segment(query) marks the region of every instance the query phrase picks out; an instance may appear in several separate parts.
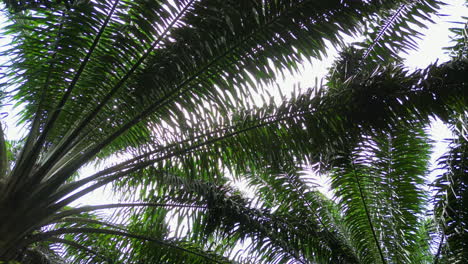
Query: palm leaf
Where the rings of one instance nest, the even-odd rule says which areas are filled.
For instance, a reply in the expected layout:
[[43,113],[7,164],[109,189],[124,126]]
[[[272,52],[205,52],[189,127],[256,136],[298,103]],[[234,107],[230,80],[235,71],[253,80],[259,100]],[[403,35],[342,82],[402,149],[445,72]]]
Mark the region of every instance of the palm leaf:
[[352,233],[355,245],[361,254],[361,260],[365,263],[371,263],[379,259],[382,263],[405,262],[410,261],[410,249],[415,247],[417,229],[415,229],[420,221],[420,216],[424,211],[424,204],[425,196],[422,187],[429,157],[429,148],[426,137],[420,129],[401,130],[388,134],[376,133],[357,145],[349,154],[345,153],[335,161],[340,168],[332,175],[332,188],[336,191],[336,195],[345,213],[345,219]]
[[441,237],[439,243],[439,248],[434,261],[443,263],[450,262],[462,262],[468,259],[468,255],[466,243],[467,233],[465,228],[467,221],[466,205],[467,201],[466,185],[467,159],[467,139],[460,137],[452,140],[449,152],[439,160],[439,164],[445,172],[436,179],[435,184],[435,189],[437,193],[435,197],[436,204],[435,211],[436,220],[441,229]]
[[[13,36],[13,47],[5,53],[13,56],[8,65],[7,80],[19,105],[24,105],[21,122],[30,127],[30,132],[2,191],[0,217],[5,220],[0,229],[0,257],[14,260],[24,248],[64,243],[70,252],[68,260],[95,262],[110,258],[117,263],[123,257],[135,257],[134,261],[202,263],[208,261],[227,261],[235,245],[247,239],[253,242],[247,249],[254,253],[255,260],[267,262],[308,261],[324,262],[391,261],[409,261],[407,250],[417,248],[417,230],[396,218],[401,217],[414,225],[422,206],[407,201],[424,199],[419,189],[407,182],[419,182],[426,148],[418,131],[411,131],[412,139],[398,129],[426,124],[432,115],[447,122],[466,107],[467,61],[460,60],[411,72],[397,65],[362,71],[353,69],[351,76],[338,77],[330,88],[317,87],[280,104],[252,108],[252,88],[262,90],[284,70],[295,71],[302,60],[322,56],[327,41],[337,46],[343,44],[338,34],[357,32],[363,20],[367,23],[376,17],[384,17],[404,1],[222,1],[115,1],[97,0],[37,6],[38,1],[23,1],[17,12],[10,14],[12,22],[6,32]],[[343,217],[335,204],[308,186],[295,174],[298,166],[317,166],[321,172],[343,169],[343,185],[353,185],[349,194],[354,200]],[[254,180],[261,178],[282,192],[292,190],[291,194],[266,199],[280,199],[279,208],[265,205],[265,210],[255,208],[254,202],[244,198],[227,185],[226,170],[236,178],[244,177],[260,188],[266,186]],[[139,193],[144,201],[128,201],[122,204],[64,210],[65,206],[91,191],[112,182],[117,187]],[[95,159],[103,161],[117,153],[134,155],[106,166],[91,176],[73,181],[79,168]],[[182,220],[195,219],[200,223],[186,226],[192,234],[185,236],[176,229],[177,238],[170,238],[166,221],[169,211]],[[103,219],[84,213],[106,207],[132,217],[118,223],[117,218]],[[434,12],[437,2],[425,0],[406,13],[412,19],[426,16],[419,11]],[[372,189],[382,190],[382,199],[392,204],[392,218],[374,203]],[[406,25],[396,16],[391,34],[405,35]],[[404,230],[396,243],[384,235],[394,229]],[[378,187],[375,174],[383,174],[391,186]],[[329,163],[347,149],[348,163]],[[405,170],[383,165],[394,151],[400,156],[390,160]],[[384,163],[375,163],[361,155],[367,151]],[[415,148],[420,148],[422,157],[409,162]],[[379,51],[379,38],[375,38],[374,50]],[[396,38],[400,48],[409,43]],[[384,38],[389,30],[381,30],[379,36]],[[272,172],[277,181],[265,179]],[[351,234],[356,238],[337,242]],[[394,184],[394,178],[401,179],[402,185]],[[97,251],[90,245],[99,240]],[[366,245],[370,250],[367,256],[363,249]]]

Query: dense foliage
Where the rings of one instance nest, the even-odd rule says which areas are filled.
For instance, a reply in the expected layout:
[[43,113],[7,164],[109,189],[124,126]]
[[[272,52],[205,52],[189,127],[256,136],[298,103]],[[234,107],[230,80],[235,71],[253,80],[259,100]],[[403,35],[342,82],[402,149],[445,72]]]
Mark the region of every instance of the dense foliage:
[[[9,21],[3,33],[11,39],[4,56],[0,106],[14,102],[21,111],[17,126],[26,126],[28,134],[19,141],[7,140],[0,125],[0,261],[28,263],[464,263],[468,261],[468,163],[467,150],[468,60],[467,21],[460,22],[451,52],[453,60],[413,71],[406,69],[400,54],[415,47],[420,34],[415,26],[426,26],[443,3],[436,0],[405,1],[307,0],[180,0],[176,1],[136,0],[5,1],[5,14]],[[304,61],[322,57],[330,46],[343,50],[323,84],[278,99],[268,96],[278,76],[298,70]],[[455,136],[446,155],[440,159],[440,172],[433,183],[428,176],[431,144],[426,129],[432,118],[438,118],[451,127]],[[75,201],[104,186],[110,186],[120,199],[119,203],[73,207]],[[322,193],[317,185],[318,174],[329,177],[332,196]],[[343,34],[363,37],[363,41],[347,48],[343,40]],[[93,175],[82,175],[80,167],[97,165]],[[236,180],[247,187],[239,191]]]

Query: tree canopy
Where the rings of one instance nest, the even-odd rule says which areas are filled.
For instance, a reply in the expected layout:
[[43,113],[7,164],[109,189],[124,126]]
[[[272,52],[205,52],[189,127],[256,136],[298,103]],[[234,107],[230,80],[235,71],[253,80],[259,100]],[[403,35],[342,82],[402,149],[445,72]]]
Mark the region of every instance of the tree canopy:
[[[401,54],[415,48],[421,34],[416,27],[426,27],[443,2],[435,0],[406,1],[306,0],[119,0],[5,1],[4,13],[8,21],[3,33],[12,39],[2,55],[6,60],[2,66],[0,106],[13,102],[20,111],[18,125],[27,127],[28,135],[17,141],[7,139],[0,124],[0,262],[41,263],[462,263],[468,261],[468,168],[467,145],[468,95],[467,18],[455,27],[452,60],[417,70],[406,69]],[[277,100],[269,94],[279,75],[298,70],[304,61],[323,57],[331,45],[342,51],[323,83]],[[455,136],[447,153],[439,161],[440,173],[432,183],[428,177],[431,143],[426,128],[433,117],[449,125]],[[118,203],[72,207],[73,202],[104,186],[109,186],[121,198]],[[315,180],[316,174],[329,176],[332,197],[321,192]],[[348,46],[344,40],[343,35],[360,36],[364,41]],[[97,165],[93,175],[81,175],[80,167]],[[234,180],[244,182],[250,193],[235,186]]]

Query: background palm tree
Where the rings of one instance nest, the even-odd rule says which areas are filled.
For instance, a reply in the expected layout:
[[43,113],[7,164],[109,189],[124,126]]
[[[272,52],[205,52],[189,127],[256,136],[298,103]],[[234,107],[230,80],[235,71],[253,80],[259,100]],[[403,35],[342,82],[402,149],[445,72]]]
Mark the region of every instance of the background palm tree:
[[[225,1],[213,0],[153,1],[6,1],[10,22],[4,33],[12,36],[12,45],[3,55],[11,58],[5,63],[3,100],[13,100],[23,107],[19,122],[28,128],[28,135],[18,142],[6,141],[0,129],[0,260],[16,260],[26,263],[222,263],[226,262],[305,263],[392,263],[463,262],[466,258],[466,149],[467,81],[466,34],[460,29],[453,61],[410,72],[402,66],[398,53],[414,46],[418,35],[409,22],[423,25],[441,4],[437,1]],[[254,106],[253,94],[268,90],[279,73],[297,70],[302,61],[322,56],[328,45],[344,46],[340,34],[363,34],[366,40],[354,48],[345,49],[323,86],[317,86],[277,104],[264,95],[264,106]],[[447,171],[436,180],[435,213],[433,218],[424,215],[429,197],[425,190],[429,144],[423,128],[434,115],[454,127],[460,137],[442,163]],[[109,184],[121,196],[121,203],[71,208],[70,203],[98,188]],[[320,193],[302,172],[307,169],[331,175],[335,197],[331,199]],[[231,178],[244,179],[255,194],[250,200],[233,186]],[[103,164],[102,169],[89,176],[79,176],[79,168],[92,163]],[[247,253],[238,250],[244,241]],[[99,213],[106,208],[111,214]]]

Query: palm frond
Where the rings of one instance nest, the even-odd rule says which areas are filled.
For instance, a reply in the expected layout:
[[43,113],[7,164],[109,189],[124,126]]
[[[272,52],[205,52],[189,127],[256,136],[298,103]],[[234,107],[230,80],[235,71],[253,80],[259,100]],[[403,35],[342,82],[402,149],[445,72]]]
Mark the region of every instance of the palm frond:
[[410,261],[410,249],[415,247],[417,230],[416,228],[424,211],[425,197],[423,186],[429,155],[429,147],[424,131],[417,129],[401,130],[388,134],[377,133],[367,138],[349,151],[344,153],[335,161],[339,168],[332,176],[332,187],[345,214],[344,218],[352,233],[357,251],[361,253],[361,260],[365,263],[371,263],[378,259],[383,263],[404,262]]
[[[454,22],[454,28],[450,28],[450,31],[455,35],[452,39],[453,46],[443,48],[445,49],[449,52],[452,58],[457,59],[467,58],[468,56],[468,17],[461,17],[465,20],[464,21],[456,22]],[[457,27],[455,27],[456,24]]]
[[[422,187],[427,166],[428,142],[422,127],[434,116],[448,123],[466,114],[468,61],[463,56],[454,61],[411,72],[398,64],[380,64],[382,57],[392,56],[400,63],[397,53],[413,46],[416,35],[411,24],[420,24],[436,11],[440,2],[435,0],[408,1],[228,0],[147,1],[143,0],[34,1],[7,1],[11,22],[4,31],[13,37],[12,46],[1,55],[10,56],[4,80],[19,108],[23,106],[20,122],[31,129],[15,161],[11,162],[6,152],[13,152],[0,127],[0,171],[3,183],[0,189],[0,258],[19,261],[22,256],[45,256],[58,251],[65,261],[79,263],[127,262],[132,263],[205,263],[209,262],[308,263],[403,263],[427,261],[432,244],[423,242],[433,227],[423,214],[426,197]],[[252,107],[254,93],[266,92],[279,74],[296,71],[304,60],[323,57],[327,45],[342,46],[341,35],[359,33],[366,24],[367,44],[345,50],[325,86],[314,87],[279,104],[265,96],[263,106]],[[440,178],[438,201],[451,205],[437,207],[448,210],[436,214],[442,234],[436,260],[456,259],[463,251],[459,197],[463,196],[461,154],[446,159],[450,170]],[[121,203],[70,208],[68,204],[111,182],[116,192],[124,192]],[[316,173],[331,173],[336,200],[328,199],[306,180],[302,168],[313,168]],[[257,197],[250,200],[230,184],[230,177],[246,180]],[[95,160],[103,162],[104,167],[90,176],[79,178],[78,169]],[[466,122],[464,118],[456,127],[466,141]],[[243,246],[250,258],[238,254],[238,246]],[[409,254],[417,248],[420,254]]]
[[[221,246],[233,250],[235,246],[244,241],[251,241],[248,249],[250,257],[255,257],[256,261],[267,261],[295,259],[300,262],[311,260],[333,261],[339,263],[356,262],[352,252],[341,241],[341,237],[333,225],[324,224],[325,219],[313,220],[319,216],[312,209],[326,203],[325,199],[313,192],[307,193],[308,201],[301,201],[296,199],[298,194],[287,199],[278,204],[279,208],[266,208],[259,210],[254,208],[259,204],[243,197],[242,194],[228,186],[217,186],[206,182],[187,179],[182,176],[170,175],[152,169],[149,173],[158,177],[157,184],[140,185],[136,175],[120,186],[126,190],[133,185],[135,189],[141,187],[139,194],[145,199],[161,199],[189,205],[195,203],[200,210],[186,210],[182,207],[174,207],[172,212],[177,215],[178,222],[175,234],[186,235],[193,241],[205,243],[220,243],[217,247]],[[144,206],[142,211],[135,212],[139,217],[137,222],[149,222]],[[320,209],[325,215],[327,209]]]
[[[231,4],[219,3],[219,12],[229,19],[220,22],[217,16],[213,16],[202,1],[191,7],[190,2],[178,3],[173,6],[167,5],[143,6],[154,12],[144,17],[134,17],[132,12],[124,12],[119,10],[144,8],[124,2],[117,7],[116,16],[102,35],[100,43],[89,62],[88,70],[83,70],[82,81],[77,83],[74,100],[64,105],[63,113],[69,113],[58,120],[65,130],[57,128],[48,141],[65,145],[54,150],[53,156],[35,172],[34,178],[43,178],[51,168],[56,157],[75,157],[58,173],[57,178],[69,177],[69,171],[77,168],[123,134],[130,136],[129,141],[133,145],[149,135],[142,126],[130,129],[162,106],[174,106],[174,101],[188,111],[203,98],[219,98],[216,94],[222,90],[213,90],[213,84],[232,95],[243,94],[233,90],[233,83],[238,89],[245,82],[254,83],[243,69],[248,67],[250,74],[258,80],[273,78],[273,69],[266,58],[260,65],[259,59],[268,57],[279,63],[275,66],[295,69],[300,56],[318,56],[324,49],[324,39],[329,39],[334,43],[341,43],[333,34],[344,29],[351,30],[357,26],[356,13],[371,12],[382,6],[376,4],[364,3],[360,4],[348,3],[345,8],[337,2],[325,5],[310,1],[300,1],[287,4],[255,5],[251,1],[241,2],[236,1]],[[99,10],[112,10],[112,2],[103,2],[99,4],[79,4],[80,8],[84,8],[79,17],[75,17],[75,9],[67,11],[62,32],[55,34],[69,38],[60,49],[64,54],[58,54],[57,60],[67,62],[54,69],[55,77],[45,79],[58,83],[55,87],[63,87],[56,93],[59,97],[69,83],[74,83],[73,78],[67,80],[64,76],[78,76],[80,61],[76,60],[75,43],[79,40],[80,47],[84,46],[81,38],[72,39],[74,35],[85,36],[91,47],[100,28],[90,27],[86,33],[75,28],[68,29],[67,25],[96,22],[104,26],[108,12],[98,14]],[[173,71],[158,75],[162,79],[145,81],[142,77],[129,78],[146,54],[144,50],[158,34],[148,35],[148,25],[168,23],[173,18],[176,26],[171,32],[167,40],[159,46],[154,45],[157,51],[149,57],[141,72],[134,76],[152,76],[151,72],[159,71],[167,65],[179,65],[180,70],[175,77]],[[36,48],[38,41],[49,41],[50,31],[56,32],[56,27],[48,26],[52,17],[59,22],[59,15],[49,10],[43,10],[46,20],[37,15],[38,22],[46,25],[42,31],[33,31],[33,35],[23,34],[25,40],[21,41],[21,54],[28,54],[27,43]],[[110,69],[97,68],[102,62],[100,55],[109,50],[112,45],[119,52],[125,52],[124,60],[113,57]],[[82,114],[89,105],[97,102],[98,107],[76,123],[75,118],[69,118],[71,113]],[[36,69],[28,68],[33,63],[22,63],[19,57],[15,69],[27,68],[27,74],[43,74]],[[137,28],[129,27],[128,35],[121,35],[121,21],[137,24]],[[23,75],[15,75],[16,82],[26,79],[44,80],[44,76]],[[18,99],[25,101],[36,101],[34,93],[19,94]],[[85,149],[84,155],[65,155],[60,151],[72,147],[76,154]],[[114,114],[115,125],[109,126],[107,118],[110,112]],[[173,113],[162,110],[166,121],[175,118]],[[312,41],[316,48],[308,50],[304,48],[305,41]],[[96,87],[100,93],[85,92],[86,87]],[[28,82],[29,86],[18,89],[25,91],[33,90],[34,83]],[[237,14],[238,10],[252,10],[253,14]],[[331,18],[343,26],[330,27]],[[124,115],[116,115],[115,108],[126,110]],[[91,148],[88,144],[94,137],[98,143]],[[104,82],[95,78],[96,74],[107,77]],[[82,131],[84,124],[88,128],[76,139],[75,134]],[[24,117],[33,116],[37,109],[32,109]],[[139,91],[152,91],[146,93],[146,99],[142,98]],[[133,107],[140,105],[144,108],[132,109],[128,107],[129,101]],[[195,101],[184,101],[184,98],[199,98]],[[177,58],[167,57],[167,54],[178,54]],[[190,7],[184,16],[177,15]],[[240,80],[229,79],[229,76],[237,76]],[[73,51],[75,55],[71,57],[66,51]],[[307,15],[298,10],[310,10]],[[160,122],[160,115],[156,116],[155,122]],[[287,32],[277,30],[281,28],[288,28]],[[101,139],[102,135],[111,135],[106,139]],[[162,32],[171,28],[171,22]],[[13,26],[13,32],[21,32],[22,28],[15,30]],[[138,88],[136,81],[145,86]],[[83,58],[88,56],[83,48]],[[198,17],[205,17],[205,21],[200,21]],[[224,99],[219,105],[227,105]],[[210,29],[209,34],[200,32],[206,32],[206,28]],[[13,48],[16,54],[20,48]],[[218,81],[212,78],[220,75]],[[134,36],[139,36],[137,44]],[[86,145],[82,140],[86,135]],[[118,43],[114,33],[119,37]],[[213,43],[205,47],[205,43]],[[33,60],[38,61],[37,55]],[[255,67],[250,69],[253,62]]]
[[61,7],[62,8],[67,8],[69,9],[73,3],[78,1],[72,0],[57,1],[51,0],[18,0],[20,1],[14,0],[4,0],[2,1],[9,10],[9,11],[14,12],[19,12],[29,10],[27,11],[33,10],[53,8]]
[[[279,162],[285,166],[293,167],[298,163],[312,163],[325,164],[330,157],[360,135],[379,130],[390,130],[403,122],[410,126],[416,120],[422,124],[428,121],[429,116],[437,116],[447,121],[455,110],[463,107],[467,99],[463,90],[466,66],[464,62],[457,62],[438,67],[432,66],[425,70],[409,74],[401,69],[394,68],[384,69],[379,73],[374,72],[372,78],[363,78],[363,83],[348,85],[342,91],[336,90],[326,95],[311,90],[278,107],[272,105],[256,111],[242,112],[231,120],[226,120],[225,124],[213,125],[215,129],[211,132],[197,132],[175,139],[180,141],[160,147],[122,163],[118,164],[81,181],[78,185],[70,184],[70,191],[83,185],[95,181],[97,185],[88,189],[91,190],[155,163],[162,169],[174,166],[183,169],[185,174],[193,178],[212,178],[221,173],[224,165],[235,173],[251,172]],[[445,76],[444,83],[440,86],[441,75]],[[425,82],[418,86],[423,77]]]
[[441,1],[435,0],[423,1],[405,1],[402,3],[394,3],[394,9],[386,9],[382,12],[374,15],[368,20],[364,22],[366,27],[365,34],[366,40],[359,44],[365,50],[363,58],[379,62],[385,64],[390,62],[389,60],[398,62],[402,60],[401,55],[413,49],[417,49],[417,44],[416,40],[422,38],[422,33],[418,28],[422,29],[427,28],[429,23],[434,23],[433,18],[437,13],[440,7],[446,4]]
[[466,242],[468,235],[466,228],[468,217],[466,210],[468,196],[467,191],[467,181],[466,177],[468,169],[467,146],[467,139],[459,136],[458,138],[453,139],[448,153],[439,160],[439,164],[445,172],[436,179],[434,186],[437,193],[435,197],[436,206],[435,211],[436,221],[442,231],[440,233],[440,248],[435,258],[435,261],[450,262],[462,262],[468,260],[468,254]]

